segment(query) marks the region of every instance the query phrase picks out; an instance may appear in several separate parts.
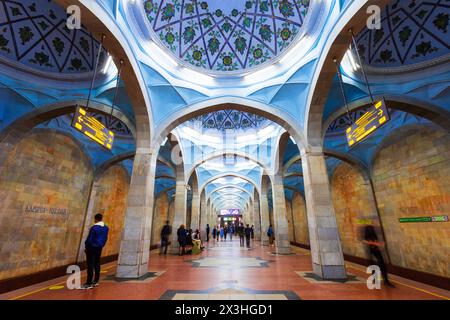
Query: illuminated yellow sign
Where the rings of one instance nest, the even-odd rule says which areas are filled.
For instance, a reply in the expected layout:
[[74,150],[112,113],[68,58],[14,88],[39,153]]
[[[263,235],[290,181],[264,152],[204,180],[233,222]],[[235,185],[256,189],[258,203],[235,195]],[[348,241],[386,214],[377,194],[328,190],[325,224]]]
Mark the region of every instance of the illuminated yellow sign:
[[349,148],[352,147],[361,141],[372,133],[378,128],[390,120],[389,114],[386,105],[384,98],[374,104],[372,107],[351,126],[347,128],[346,133]]
[[108,129],[100,122],[92,116],[88,115],[86,110],[78,106],[72,124],[73,127],[88,137],[104,147],[111,151],[114,140],[114,133]]

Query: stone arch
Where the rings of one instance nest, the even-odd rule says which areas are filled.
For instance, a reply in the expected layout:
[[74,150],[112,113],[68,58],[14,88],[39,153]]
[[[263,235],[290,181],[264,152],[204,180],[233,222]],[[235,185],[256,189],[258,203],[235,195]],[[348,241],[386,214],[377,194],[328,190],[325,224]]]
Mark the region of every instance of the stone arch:
[[[355,157],[350,154],[331,149],[324,149],[324,155],[327,156],[333,157],[340,160],[355,166],[362,170],[367,177],[368,174],[368,169],[364,163]],[[284,165],[283,176],[285,177],[289,176],[287,172],[290,166],[291,166],[296,162],[301,160],[301,156],[300,154],[293,157]]]
[[179,125],[190,119],[203,114],[225,109],[233,109],[248,112],[262,116],[278,124],[290,133],[296,141],[302,145],[305,145],[305,140],[301,129],[294,118],[288,114],[280,110],[269,105],[246,98],[230,96],[211,99],[188,106],[177,112],[174,112],[171,116],[158,126],[157,131],[152,144],[153,148],[157,148],[171,131]]
[[200,192],[204,190],[207,185],[213,181],[221,178],[230,176],[243,179],[244,180],[253,185],[255,189],[259,192],[260,190],[255,181],[241,174],[233,172],[226,172],[218,175],[213,176],[207,179],[199,188]]
[[229,188],[233,188],[241,191],[247,193],[253,200],[253,195],[247,190],[246,189],[239,186],[235,186],[235,185],[230,184],[228,185],[222,186],[215,189],[209,193],[209,197],[211,197],[213,193],[214,193],[222,189]]
[[[450,131],[450,113],[441,107],[437,106],[426,101],[420,101],[411,97],[404,96],[382,95],[375,95],[374,99],[380,99],[384,97],[389,108],[410,113],[428,120],[436,124],[445,130]],[[324,120],[324,124],[322,130],[322,138],[324,138],[328,127],[333,121],[348,112],[347,111],[344,105],[328,117],[328,118]],[[371,105],[371,102],[369,98],[362,98],[348,104],[350,112]]]
[[[49,104],[38,108],[28,113],[17,119],[7,127],[3,129],[0,135],[0,141],[6,139],[9,135],[14,133],[18,130],[30,130],[39,124],[65,114],[75,112],[76,106],[85,104],[87,100],[81,99],[78,100],[70,100]],[[104,114],[111,114],[112,111],[114,116],[125,124],[126,124],[133,134],[134,137],[136,133],[136,128],[129,118],[117,108],[112,109],[112,107],[106,104],[94,101],[90,101],[90,108]]]
[[[252,198],[247,198],[242,195],[238,194],[237,193],[236,197],[240,198],[246,201],[250,200]],[[216,198],[211,197],[211,198],[213,202],[216,200],[218,200],[216,199],[221,197],[219,196],[215,197]],[[230,195],[234,195],[231,193],[225,193],[223,195],[225,196]]]
[[187,178],[191,178],[190,177],[197,167],[210,160],[221,157],[222,156],[227,156],[234,155],[256,163],[257,164],[261,167],[267,172],[270,172],[270,168],[269,168],[257,158],[248,153],[242,151],[236,150],[219,150],[209,154],[208,154],[203,158],[194,163],[192,167],[189,171],[187,175]]
[[139,63],[136,58],[131,47],[129,46],[125,36],[117,25],[109,15],[104,14],[104,10],[97,1],[93,1],[59,0],[54,1],[65,8],[71,5],[76,5],[80,8],[83,19],[83,23],[96,39],[100,39],[105,35],[104,47],[108,50],[116,65],[120,65],[120,59],[124,60],[124,65],[122,71],[121,78],[125,84],[126,91],[131,101],[136,120],[136,146],[139,153],[145,150],[148,154],[151,140],[151,133],[153,130],[153,122],[151,110],[151,104],[146,89],[144,79],[139,70]]
[[[0,133],[0,145],[3,150],[10,150],[14,145],[16,143],[30,131],[38,125],[44,122],[59,116],[70,113],[75,111],[76,105],[82,104],[84,100],[71,100],[47,105],[28,113],[17,119],[7,127]],[[92,102],[91,107],[93,109],[103,113],[110,113],[112,110],[111,106],[102,103]],[[135,130],[130,120],[123,114],[115,109],[114,117],[115,116],[126,124],[131,126],[131,130]],[[0,163],[3,161],[4,155],[7,151],[0,154]]]
[[368,7],[372,5],[376,5],[383,9],[388,4],[389,0],[367,0],[365,1],[353,2],[346,11],[346,12],[337,23],[327,39],[326,45],[322,50],[322,55],[317,63],[306,105],[304,135],[308,146],[321,149],[322,147],[322,139],[323,113],[329,92],[333,84],[333,80],[336,73],[336,65],[334,61],[341,61],[350,46],[352,39],[349,30],[352,29],[356,35],[366,24],[368,16],[366,12]]

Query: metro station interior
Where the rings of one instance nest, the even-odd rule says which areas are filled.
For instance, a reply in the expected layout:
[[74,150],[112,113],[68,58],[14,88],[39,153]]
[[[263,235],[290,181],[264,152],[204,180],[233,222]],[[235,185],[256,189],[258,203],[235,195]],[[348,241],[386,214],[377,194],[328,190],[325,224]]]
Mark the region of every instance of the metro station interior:
[[[0,300],[169,300],[246,299],[253,300],[450,300],[450,34],[450,1],[446,0],[67,0],[0,0]],[[100,286],[85,291],[68,287],[69,266],[80,266],[82,284],[86,276],[85,240],[99,212],[110,231],[101,255]],[[361,232],[368,225],[374,226],[392,285],[369,290],[367,266],[374,265]],[[218,240],[205,230],[238,222],[253,227],[250,247],[240,245],[239,235]],[[177,231],[181,224],[200,233],[203,249],[199,254],[180,255]],[[172,229],[167,255],[161,254],[161,231],[167,220]],[[111,140],[80,130],[88,118]],[[370,117],[378,119],[378,126],[370,127]],[[271,226],[274,239],[267,236]]]

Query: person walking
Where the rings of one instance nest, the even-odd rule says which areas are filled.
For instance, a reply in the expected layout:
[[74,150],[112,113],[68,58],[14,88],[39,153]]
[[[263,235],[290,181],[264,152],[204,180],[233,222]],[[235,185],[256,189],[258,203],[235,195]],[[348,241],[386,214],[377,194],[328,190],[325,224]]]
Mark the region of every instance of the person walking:
[[[161,239],[160,254],[162,254],[166,255],[169,241],[169,237],[172,232],[172,229],[170,225],[169,226],[169,221],[167,220],[161,231]],[[164,247],[164,251],[163,253],[163,249]]]
[[180,256],[184,254],[185,254],[185,250],[187,237],[187,233],[184,225],[182,224],[181,224],[177,231],[177,235],[178,239],[177,238],[179,245],[179,254]]
[[224,226],[223,231],[224,229],[224,236],[225,242],[227,238],[228,228],[227,226]]
[[228,228],[228,232],[230,236],[230,241],[232,241],[233,234],[232,227],[233,226],[229,226]]
[[274,243],[274,241],[275,239],[272,225],[270,225],[267,231],[267,235],[269,239],[269,244],[271,247]]
[[94,216],[94,225],[90,228],[88,236],[85,242],[85,250],[87,265],[87,279],[86,283],[82,287],[82,289],[90,289],[99,285],[100,274],[101,270],[100,259],[102,250],[106,243],[107,242],[109,229],[102,220],[103,220],[103,215],[99,213]]
[[206,242],[210,242],[209,241],[210,228],[209,224],[207,224],[206,229]]
[[237,232],[240,239],[240,247],[244,247],[244,234],[245,232],[243,223],[242,222],[238,228]]
[[223,241],[224,237],[224,228],[222,227],[220,227],[220,240]]
[[216,226],[214,226],[212,232],[212,234],[214,242],[215,242],[217,234],[217,231]]
[[252,231],[248,223],[244,231],[246,240],[246,247],[249,248],[250,248],[250,243],[251,235]]
[[251,238],[253,241],[254,237],[254,225],[252,225],[251,228]]
[[[387,267],[384,260],[381,250],[385,245],[383,242],[379,241],[374,226],[370,224],[364,225],[363,234],[363,243],[367,244],[369,254],[369,258],[371,265],[377,265],[380,269],[385,285],[395,288],[395,286],[389,281]],[[376,261],[375,263],[374,258]]]

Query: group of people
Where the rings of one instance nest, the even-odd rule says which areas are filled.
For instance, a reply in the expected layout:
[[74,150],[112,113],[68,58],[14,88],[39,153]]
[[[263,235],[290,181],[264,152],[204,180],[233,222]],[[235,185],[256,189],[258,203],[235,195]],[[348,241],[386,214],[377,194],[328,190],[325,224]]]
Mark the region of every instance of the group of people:
[[[87,281],[80,289],[89,289],[97,286],[100,278],[100,259],[103,248],[106,244],[108,237],[109,228],[103,221],[103,215],[99,213],[94,216],[94,224],[90,229],[85,244],[85,249],[87,264]],[[396,287],[389,281],[387,268],[382,253],[384,243],[379,240],[377,234],[373,225],[368,224],[362,228],[361,240],[367,246],[369,258],[372,264],[378,265],[386,285]],[[254,226],[241,224],[225,226],[214,226],[212,233],[214,241],[226,241],[227,235],[232,239],[233,234],[239,236],[240,240],[240,246],[244,248],[244,237],[245,239],[246,247],[250,248],[251,239],[254,239]],[[179,255],[190,253],[200,253],[203,248],[201,241],[200,230],[187,229],[183,224],[177,229],[177,234],[179,246]],[[172,229],[167,220],[161,231],[161,241],[160,254],[167,254],[167,249]],[[267,231],[270,245],[274,245],[274,231],[271,224]],[[210,229],[209,223],[206,228],[206,241],[209,241]],[[185,250],[190,247],[189,251]]]
[[[244,247],[244,239],[246,240],[246,244],[247,248],[250,248],[250,240],[254,238],[254,225],[250,226],[248,223],[244,228],[244,223],[234,225],[216,226],[213,227],[212,232],[213,241],[226,241],[228,235],[232,242],[233,235],[238,236],[240,240],[241,247]],[[209,236],[211,232],[210,225],[209,227],[209,223],[206,228],[206,238],[209,243]]]
[[201,242],[199,229],[196,229],[194,232],[192,228],[186,229],[185,224],[181,224],[177,231],[177,238],[179,245],[179,250],[178,255],[191,254],[197,254],[201,252],[204,248]]

